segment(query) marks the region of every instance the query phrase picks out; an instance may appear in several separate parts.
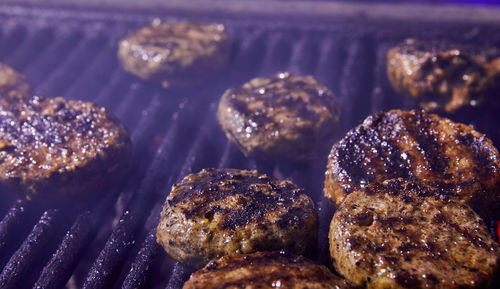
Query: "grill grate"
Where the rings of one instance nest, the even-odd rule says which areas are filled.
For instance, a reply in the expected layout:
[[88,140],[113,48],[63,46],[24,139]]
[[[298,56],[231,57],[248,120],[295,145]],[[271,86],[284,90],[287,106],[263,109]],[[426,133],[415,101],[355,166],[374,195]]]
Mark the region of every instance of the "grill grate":
[[[0,194],[0,213],[3,218],[0,224],[0,288],[13,288],[180,288],[192,271],[168,257],[155,241],[155,228],[166,194],[174,183],[187,174],[205,167],[256,168],[275,177],[291,178],[308,192],[318,204],[320,220],[319,248],[315,259],[328,265],[327,228],[333,213],[333,206],[321,197],[323,176],[327,158],[308,163],[275,165],[247,159],[226,138],[216,123],[215,114],[218,98],[227,87],[238,85],[253,77],[286,70],[303,74],[312,74],[336,93],[343,103],[344,118],[339,137],[372,112],[397,107],[409,108],[413,105],[394,94],[385,75],[385,55],[389,46],[406,37],[418,35],[500,43],[500,28],[492,26],[465,27],[455,23],[434,27],[402,22],[395,31],[392,23],[376,23],[368,25],[354,21],[311,22],[294,24],[280,20],[240,19],[218,19],[226,24],[233,41],[233,53],[228,71],[217,81],[198,88],[164,90],[158,86],[135,79],[120,68],[116,59],[117,42],[126,32],[149,22],[154,15],[133,15],[108,12],[86,12],[56,9],[38,9],[34,12],[28,7],[0,6],[0,60],[23,72],[32,83],[37,93],[91,101],[106,107],[121,119],[130,130],[134,147],[132,162],[121,180],[103,196],[99,202],[85,201],[77,204],[17,201],[11,194]],[[500,129],[490,126],[499,120],[487,115],[478,119],[456,116],[459,121],[472,122],[499,144]],[[214,20],[209,16],[192,15],[181,19],[196,20]],[[180,20],[172,16],[161,16],[166,19]]]

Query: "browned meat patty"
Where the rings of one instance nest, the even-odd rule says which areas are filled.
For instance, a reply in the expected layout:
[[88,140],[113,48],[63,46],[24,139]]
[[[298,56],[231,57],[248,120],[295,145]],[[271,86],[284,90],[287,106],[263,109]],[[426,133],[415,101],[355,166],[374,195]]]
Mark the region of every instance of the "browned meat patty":
[[239,146],[245,155],[258,158],[280,160],[300,160],[314,158],[318,152],[331,145],[332,138],[340,119],[340,106],[336,96],[327,88],[321,85],[312,76],[299,76],[288,73],[280,73],[270,77],[252,79],[241,87],[228,89],[221,98],[218,109],[218,119],[228,138]]
[[324,193],[327,198],[339,204],[343,202],[347,195],[368,185],[399,177],[438,183],[453,184],[460,184],[468,188],[477,182],[476,189],[468,189],[460,193],[464,202],[476,201],[481,189],[487,190],[480,199],[485,203],[499,200],[500,174],[499,153],[487,137],[468,126],[418,110],[406,111],[392,110],[368,116],[360,125],[348,132],[344,138],[334,145],[329,156],[325,181]]
[[39,196],[71,197],[90,193],[107,185],[120,171],[124,166],[130,155],[131,145],[128,133],[122,124],[104,109],[98,107],[92,103],[68,100],[61,98],[46,98],[35,96],[28,101],[14,102],[0,109],[0,183],[5,189],[19,192],[29,199]]
[[457,201],[457,197],[445,190],[441,194],[437,194],[434,188],[422,184],[395,179],[379,184],[371,184],[349,195],[335,213],[330,226],[330,253],[336,270],[356,285],[362,285],[368,288],[474,288],[483,284],[498,272],[498,263],[500,259],[499,249],[481,218],[468,206]]
[[28,100],[32,95],[31,88],[25,77],[14,70],[8,66],[4,64],[0,63],[0,105],[3,107],[7,107],[11,103],[15,101],[22,100]]
[[484,102],[499,102],[495,99],[500,91],[500,50],[496,48],[466,46],[434,41],[424,41],[412,39],[407,39],[404,43],[391,49],[387,56],[387,74],[393,86],[398,92],[408,94],[420,100],[421,107],[427,110],[444,110],[448,112],[453,112],[460,108],[468,106],[477,106]]
[[203,267],[209,260],[236,253],[249,253],[257,251],[268,251],[286,249],[297,254],[303,254],[317,240],[317,214],[313,200],[289,180],[274,180],[255,171],[231,169],[204,169],[198,173],[188,175],[178,184],[174,186],[166,201],[157,230],[157,240],[173,258],[183,263],[196,267]]
[[238,288],[244,288],[248,289],[257,288],[288,288],[293,289],[312,288],[329,288],[334,289],[351,288],[346,281],[338,277],[329,271],[325,266],[319,265],[301,256],[296,256],[283,251],[279,252],[259,252],[251,254],[226,256],[216,260],[212,261],[202,269],[192,274],[189,280],[184,284],[183,289]]
[[164,87],[172,85],[189,85],[202,81],[222,69],[226,64],[230,51],[230,41],[223,25],[219,24],[185,23],[162,23],[156,21],[151,25],[140,29],[131,33],[119,42],[118,57],[125,70],[143,79],[161,82]]

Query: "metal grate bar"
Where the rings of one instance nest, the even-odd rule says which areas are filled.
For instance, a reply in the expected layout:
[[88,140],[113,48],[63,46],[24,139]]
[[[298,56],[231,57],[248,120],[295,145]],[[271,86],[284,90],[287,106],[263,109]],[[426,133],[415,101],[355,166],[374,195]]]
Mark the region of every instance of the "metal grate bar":
[[113,103],[114,97],[123,95],[127,93],[131,86],[131,83],[134,83],[134,79],[129,75],[122,70],[117,67],[116,66],[110,74],[111,76],[105,87],[96,93],[96,97],[92,100],[101,106],[110,107]]
[[136,257],[134,261],[130,267],[130,270],[125,279],[123,283],[122,288],[130,288],[130,289],[142,287],[146,282],[146,278],[148,273],[152,268],[150,267],[154,257],[160,253],[160,250],[156,241],[156,227],[151,230],[146,239],[141,246],[141,248]]
[[[133,237],[135,229],[140,221],[138,216],[132,214],[127,210],[122,216],[117,227],[114,230],[97,259],[91,268],[85,282],[81,288],[108,288],[111,284],[112,280],[109,279],[116,273],[117,268],[122,261],[126,259],[126,254],[135,242]],[[138,213],[135,210],[134,213]]]
[[312,35],[306,32],[301,35],[303,36],[293,45],[293,48],[291,58],[289,62],[289,66],[288,71],[304,75],[309,75],[313,74],[318,63],[318,59],[319,51],[318,42],[321,42],[321,38],[316,35]]
[[[45,266],[36,284],[41,288],[57,288],[58,286],[51,287],[53,284],[64,285],[63,282],[67,280],[78,264],[77,263],[82,252],[90,244],[89,240],[95,237],[98,229],[102,227],[102,222],[107,223],[106,217],[109,215],[110,209],[116,201],[116,197],[121,190],[117,189],[109,191],[105,197],[100,200],[97,206],[91,204],[93,209],[90,211],[85,211],[78,216],[69,230],[64,237],[61,243],[49,261]],[[131,172],[127,172],[122,179],[127,179]]]
[[29,31],[26,42],[23,42],[19,49],[15,50],[13,54],[9,56],[9,60],[8,63],[17,69],[22,71],[36,59],[45,51],[54,40],[54,30],[48,27],[44,27],[35,31]]
[[117,70],[116,55],[115,47],[109,44],[104,47],[102,52],[98,53],[95,59],[91,61],[88,68],[81,73],[73,85],[70,86],[66,93],[67,96],[73,99],[88,100],[96,101],[95,99],[103,89],[109,88],[110,80],[113,75],[114,70]]
[[121,263],[126,259],[126,255],[135,243],[134,237],[140,226],[141,222],[145,216],[145,212],[149,211],[151,204],[151,200],[158,188],[158,184],[165,184],[167,179],[170,175],[169,171],[175,168],[170,167],[166,173],[164,170],[175,156],[171,155],[180,150],[174,147],[180,143],[175,143],[174,139],[179,135],[180,124],[187,124],[179,119],[177,119],[164,140],[144,178],[138,191],[130,203],[132,204],[130,209],[125,212],[100,253],[99,256],[92,266],[82,288],[104,288],[110,285],[112,276],[117,274]]
[[3,61],[13,52],[15,51],[15,48],[19,46],[25,39],[28,33],[26,27],[23,25],[9,25],[9,21],[5,26],[2,34],[2,41],[0,41],[0,59]]
[[370,94],[372,83],[371,79],[372,75],[371,67],[373,67],[374,57],[371,55],[373,46],[371,39],[363,35],[360,39],[356,39],[349,47],[345,64],[343,68],[340,85],[340,96],[342,104],[344,108],[344,119],[348,127],[352,124],[358,123],[362,118],[368,114],[371,106],[371,102],[365,98]]
[[47,79],[49,75],[55,71],[66,59],[66,58],[81,40],[82,42],[83,35],[81,31],[69,31],[67,32],[55,33],[58,34],[54,41],[43,54],[40,55],[26,70],[25,75],[30,82],[35,84],[42,83]]
[[192,272],[192,270],[178,262],[176,262],[171,273],[166,289],[175,289],[182,288],[183,284],[184,284],[185,280],[187,280]]
[[178,175],[178,182],[187,175],[204,167],[212,167],[217,164],[204,163],[211,160],[217,159],[217,151],[212,149],[212,147],[207,140],[207,134],[211,131],[209,130],[213,125],[213,121],[211,115],[215,114],[214,109],[210,109],[208,120],[205,120],[199,130],[198,137],[194,140],[188,153]]
[[[192,144],[188,154],[184,159],[184,163],[178,175],[178,180],[182,179],[186,175],[203,167],[212,167],[213,165],[204,162],[216,159],[217,157],[209,154],[213,154],[209,138],[212,134],[214,127],[215,104],[212,104],[207,120],[203,121],[198,133],[197,138]],[[139,288],[142,284],[146,282],[145,278],[150,265],[153,262],[152,257],[156,255],[162,250],[156,243],[156,226],[163,199],[160,199],[150,215],[149,219],[155,220],[154,225],[143,244],[134,262],[130,267],[130,270],[124,281],[122,288]],[[175,279],[181,270],[183,275],[190,274],[191,270],[175,262],[174,271],[170,276],[167,288],[173,284],[176,284],[180,281]],[[167,181],[166,189],[167,193],[172,184]],[[146,223],[149,228],[149,222]]]
[[345,60],[345,52],[342,48],[346,41],[341,39],[339,36],[331,34],[327,34],[324,39],[320,47],[318,65],[315,75],[320,83],[328,87],[338,96],[340,91],[340,83],[341,73]]
[[7,242],[7,238],[9,235],[12,236],[12,231],[16,225],[20,223],[22,217],[25,212],[26,201],[17,200],[8,212],[0,222],[0,251],[2,251]]
[[227,139],[224,151],[220,159],[218,166],[220,168],[241,168],[240,166],[244,161],[244,157],[237,147],[228,140]]
[[150,103],[155,94],[157,87],[150,87],[152,86],[138,84],[138,85],[132,87],[128,94],[120,101],[118,106],[114,111],[119,118],[123,120],[124,124],[128,127],[133,127],[133,126],[141,116],[144,105]]
[[78,260],[78,257],[88,243],[88,239],[91,229],[91,216],[90,212],[86,212],[78,216],[71,228],[66,234],[62,242],[57,250],[53,255],[51,259],[43,269],[41,274],[38,280],[33,287],[37,289],[48,288],[62,288],[71,275]]
[[[133,132],[131,136],[132,142],[135,144],[150,142],[150,138],[144,137],[145,132],[149,129],[155,126],[157,119],[159,113],[164,113],[167,115],[171,115],[175,107],[170,105],[166,110],[162,108],[160,98],[164,96],[159,94],[160,93],[155,93],[147,108],[142,111],[142,116],[135,127],[133,128]],[[182,107],[184,105],[178,104]]]
[[392,107],[403,107],[403,102],[401,97],[396,97],[392,88],[388,82],[386,75],[386,56],[387,52],[391,46],[386,43],[382,44],[380,42],[378,47],[377,52],[374,75],[374,86],[371,97],[371,113],[377,112],[379,111],[388,109]]
[[43,251],[43,248],[49,239],[51,234],[53,221],[57,211],[55,210],[49,210],[44,213],[29,235],[18,250],[14,253],[0,275],[0,288],[6,289],[11,288],[18,288],[17,284],[23,276],[23,274],[35,264],[37,263],[36,259],[38,251]]
[[288,38],[282,33],[277,31],[271,35],[268,35],[267,39],[268,43],[268,47],[265,54],[261,71],[262,76],[265,76],[273,74],[284,69],[289,62],[291,54],[291,46]]
[[318,226],[318,256],[317,261],[323,264],[331,264],[330,260],[329,247],[329,241],[328,237],[329,229],[329,225],[332,219],[334,211],[334,206],[331,202],[324,198],[318,203],[318,217],[319,221]]
[[103,35],[97,34],[83,40],[80,43],[70,54],[62,65],[49,76],[38,89],[39,93],[50,96],[65,95],[66,90],[73,84],[92,61],[95,56],[100,52],[105,44],[105,40]]
[[239,47],[235,47],[237,54],[235,55],[231,70],[238,72],[231,75],[229,81],[232,83],[242,83],[255,76],[259,67],[261,67],[261,62],[266,54],[264,54],[265,48],[265,32],[258,30],[247,32],[243,35],[242,41],[240,43]]
[[17,200],[4,217],[0,223],[0,252],[3,252],[0,256],[0,266],[4,265],[4,264],[8,259],[11,247],[15,245],[14,242],[17,238],[16,237],[22,234],[22,230],[19,230],[19,225],[20,225],[27,221],[26,214],[27,206],[26,201],[22,200]]

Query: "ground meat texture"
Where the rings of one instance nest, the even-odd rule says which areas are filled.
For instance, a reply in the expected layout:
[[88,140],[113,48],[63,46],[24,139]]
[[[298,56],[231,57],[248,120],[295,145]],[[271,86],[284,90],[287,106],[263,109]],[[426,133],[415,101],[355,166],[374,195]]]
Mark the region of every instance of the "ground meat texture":
[[434,41],[429,42],[412,39],[408,39],[402,44],[391,49],[387,56],[387,74],[395,90],[401,93],[408,94],[419,100],[421,107],[427,110],[443,110],[450,113],[467,106],[477,106],[484,102],[494,103],[500,90],[500,50],[496,48],[465,46]]
[[0,110],[0,182],[4,189],[16,191],[30,199],[36,197],[72,197],[90,193],[105,186],[112,181],[125,165],[130,155],[131,145],[128,133],[122,124],[103,108],[98,107],[93,103],[69,100],[61,98],[46,98],[35,96],[28,101],[14,102]]
[[281,288],[300,289],[305,288],[318,289],[322,288],[335,289],[352,288],[346,281],[338,277],[329,271],[325,266],[319,265],[301,256],[296,256],[282,251],[280,252],[259,252],[251,254],[226,256],[210,262],[202,269],[192,274],[189,280],[184,284],[183,289],[201,289],[224,288],[244,288],[248,289],[259,288]]
[[263,78],[256,78],[246,83],[242,87],[228,89],[221,98],[218,109],[218,119],[228,138],[238,146],[246,156],[264,159],[285,160],[300,160],[314,158],[317,154],[330,146],[340,119],[340,106],[336,96],[327,88],[321,85],[312,76],[299,76],[288,73],[280,73],[274,76]]
[[247,253],[285,249],[297,254],[302,254],[315,244],[317,237],[317,214],[313,200],[289,180],[274,180],[255,171],[231,169],[204,169],[197,173],[186,176],[181,182],[174,186],[166,201],[157,230],[157,240],[173,258],[185,264],[200,268],[213,259],[236,253]]
[[13,102],[21,100],[28,100],[32,95],[31,88],[25,77],[14,70],[8,66],[4,64],[0,63],[0,106],[5,107],[9,106]]
[[398,179],[385,181],[381,184],[372,184],[349,195],[335,213],[331,223],[329,235],[331,256],[335,269],[353,283],[371,288],[475,288],[485,283],[497,272],[500,259],[499,249],[482,220],[470,207],[461,203],[453,196],[435,194],[432,188],[427,189],[425,185]]
[[170,86],[181,86],[190,85],[201,82],[220,71],[226,65],[230,52],[230,41],[223,25],[219,24],[185,23],[162,23],[155,20],[152,25],[140,29],[131,33],[119,42],[118,57],[124,69],[129,72],[145,80],[151,80],[159,82],[165,87]]
[[[393,110],[368,116],[360,125],[348,132],[344,138],[334,145],[328,159],[324,191],[325,196],[338,204],[342,203],[347,195],[372,183],[379,183],[385,180],[399,177],[438,183],[462,185],[468,189],[461,193],[464,202],[474,201],[478,199],[476,194],[480,193],[486,206],[499,200],[500,170],[499,153],[487,137],[468,126],[419,110],[406,111]],[[477,189],[469,189],[473,185]]]

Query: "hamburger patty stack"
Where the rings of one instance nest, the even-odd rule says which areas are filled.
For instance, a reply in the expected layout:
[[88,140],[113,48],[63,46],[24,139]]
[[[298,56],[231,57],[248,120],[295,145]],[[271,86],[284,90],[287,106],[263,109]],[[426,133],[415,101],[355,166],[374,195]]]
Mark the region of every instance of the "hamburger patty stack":
[[485,136],[469,127],[423,111],[409,111],[394,110],[370,116],[360,125],[347,133],[345,137],[334,145],[329,156],[324,189],[325,196],[339,205],[330,226],[330,253],[336,270],[354,284],[371,288],[474,288],[487,282],[498,271],[499,253],[498,246],[490,235],[483,221],[472,208],[486,212],[486,218],[491,216],[499,199],[500,167],[498,151]]

